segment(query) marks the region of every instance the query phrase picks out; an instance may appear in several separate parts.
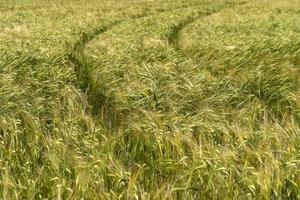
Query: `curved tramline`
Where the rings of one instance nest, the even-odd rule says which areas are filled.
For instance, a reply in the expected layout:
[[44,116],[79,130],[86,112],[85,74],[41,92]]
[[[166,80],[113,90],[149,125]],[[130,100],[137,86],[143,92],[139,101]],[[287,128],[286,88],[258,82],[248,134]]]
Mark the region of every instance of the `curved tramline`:
[[[103,33],[109,30],[113,27],[120,24],[125,22],[128,20],[132,20],[146,17],[150,15],[150,16],[155,14],[164,12],[169,10],[170,8],[165,9],[160,7],[153,9],[155,10],[148,9],[150,8],[145,9],[145,7],[137,7],[138,11],[134,14],[129,12],[134,8],[135,7],[129,7],[126,12],[123,9],[122,13],[125,13],[129,11],[128,15],[123,16],[123,19],[117,19],[114,21],[109,22],[101,25],[92,29],[87,32],[84,32],[77,42],[74,44],[69,54],[69,57],[74,64],[75,62],[76,68],[75,66],[76,73],[78,76],[79,81],[87,82],[85,81],[87,80],[82,80],[82,78],[80,78],[80,74],[84,74],[86,72],[80,72],[77,70],[83,70],[88,67],[83,65],[87,64],[83,55],[82,54],[86,44],[93,39],[102,33]],[[181,5],[183,6],[178,6],[174,8],[171,8],[178,11],[188,6],[184,5]]]
[[[91,94],[96,92],[89,86],[93,81],[91,78],[92,74],[89,64],[86,57],[82,53],[84,49],[86,44],[94,38],[116,26],[124,24],[129,21],[139,20],[158,13],[164,13],[166,10],[159,8],[155,13],[155,9],[151,11],[151,9],[145,11],[145,9],[140,9],[141,13],[137,13],[137,15],[128,16],[128,19],[117,20],[107,24],[108,25],[102,25],[91,30],[91,31],[84,33],[80,39],[75,44],[70,54],[70,58],[75,65],[76,72],[79,82],[82,82],[81,86],[86,90],[88,89]],[[104,96],[100,94],[99,95],[95,94],[97,95],[91,98],[96,98],[96,100],[90,100],[99,105],[103,100]],[[188,6],[176,6],[173,11],[167,9],[167,13],[177,12],[183,9],[188,9]],[[195,12],[196,10],[195,5],[191,4],[191,8],[194,7]],[[96,105],[93,105],[95,109],[93,110],[99,110]],[[209,10],[213,8],[204,8],[208,9],[206,12],[210,12]],[[205,4],[200,2],[200,6]],[[202,10],[203,14],[208,14],[203,11]],[[165,33],[168,34],[170,33]]]
[[[82,34],[80,38],[74,45],[70,52],[69,57],[70,61],[75,65],[75,71],[77,76],[77,80],[81,89],[87,93],[90,104],[96,117],[102,109],[103,114],[103,107],[105,109],[113,107],[107,100],[108,99],[102,92],[96,91],[99,85],[94,85],[92,66],[87,57],[83,53],[86,44],[92,40],[99,35],[102,34],[116,26],[120,25],[129,21],[139,20],[158,13],[171,12],[176,12],[189,6],[184,5],[180,6],[176,5],[174,9],[155,8],[145,10],[145,8],[137,8],[138,12],[134,14],[130,13],[127,17],[125,14],[124,19],[118,19],[114,21],[107,23],[107,25],[102,25]],[[116,117],[116,111],[111,110],[110,113]],[[193,3],[191,6],[195,6]],[[107,111],[104,110],[108,115]],[[116,121],[118,119],[113,119]],[[126,13],[126,11],[122,12]]]
[[[214,13],[214,12],[218,12],[219,9],[225,8],[230,6],[230,3],[229,6],[227,1],[223,6],[223,7],[220,5],[217,7],[210,6],[212,7],[205,7],[202,11],[199,6],[199,8],[192,8],[194,9],[191,13],[193,14],[184,14],[181,20],[185,21],[189,21],[191,19],[190,15],[196,15],[195,19],[196,18]],[[169,43],[173,43],[171,42],[170,42],[172,35],[176,34],[178,33],[173,33],[178,31],[173,30],[177,23],[178,22],[173,22],[173,20],[170,20],[170,21],[166,27],[164,27],[165,31],[159,34],[163,34],[161,42],[164,43],[168,42]],[[115,24],[113,24],[113,26],[117,25],[118,26],[126,25],[127,24],[125,23],[129,21],[122,21],[124,22],[119,22]],[[97,46],[92,44],[88,46],[92,47],[97,53]],[[97,59],[97,54],[92,52],[90,52],[90,54],[93,54],[92,58],[93,57]],[[172,12],[176,13],[179,9],[183,9],[181,8],[180,8],[177,10],[168,12],[168,14],[171,14]],[[104,28],[102,33],[108,31],[106,30],[108,29]],[[133,22],[135,22],[137,20],[142,20],[140,19],[134,19]],[[86,57],[89,57],[89,53],[87,53],[86,52]],[[146,16],[141,17],[143,18],[147,18],[147,14]],[[117,41],[118,44],[118,42],[122,43],[124,41]],[[95,36],[98,34],[90,34]],[[126,36],[127,33],[122,34]],[[157,19],[153,19],[156,20],[160,20],[159,18]],[[144,28],[147,29],[146,25]],[[94,49],[93,46],[96,46]],[[139,36],[135,36],[133,37],[137,37]],[[182,22],[178,23],[181,24],[181,23]],[[100,28],[101,30],[103,29],[101,28]],[[88,42],[91,43],[93,42]]]
[[[105,96],[105,87],[109,94],[110,88],[114,90],[118,88],[123,91],[125,86],[109,85],[110,83],[115,84],[130,84],[131,80],[135,80],[135,73],[140,73],[131,71],[133,70],[146,69],[141,65],[156,61],[157,59],[159,67],[163,69],[165,64],[163,63],[172,62],[172,56],[178,56],[182,63],[186,58],[182,58],[170,49],[167,44],[173,27],[177,20],[184,20],[189,19],[191,14],[200,13],[206,14],[211,11],[216,10],[214,6],[206,7],[202,12],[200,7],[186,8],[182,14],[178,14],[176,10],[160,14],[162,15],[151,17],[145,17],[131,21],[126,21],[113,27],[110,32],[113,33],[113,40],[105,44],[109,46],[108,48],[116,50],[117,54],[107,55],[107,53],[110,54],[106,49],[97,53],[97,43],[90,41],[88,47],[92,50],[86,50],[86,59],[92,55],[91,59],[96,58],[96,61],[91,61],[90,66],[83,67],[84,69],[88,68],[89,72],[84,72],[85,75],[89,76],[90,89],[91,94],[100,93],[101,97],[94,96],[97,100],[92,101],[98,103],[103,102],[103,98],[109,99],[112,101],[123,102],[123,106],[128,106],[125,101],[130,97],[124,93],[125,96],[119,97],[119,100],[115,99],[114,95],[110,97]],[[129,67],[131,68],[123,69],[121,65],[120,68],[112,69],[109,66],[121,60],[126,59],[126,63],[123,64],[124,67],[127,62],[128,66],[131,61],[135,65]],[[164,45],[158,48],[154,46],[149,48],[157,48],[153,55],[146,55],[152,52],[142,46],[153,41]],[[114,76],[117,73],[125,74],[128,69],[132,74],[123,81]],[[170,54],[170,59],[162,60],[159,64],[160,54]],[[102,34],[98,39],[99,41],[103,41],[103,37],[110,34]],[[127,49],[130,44],[134,48],[140,48],[137,46],[142,45],[140,49]],[[96,110],[100,110],[99,106],[94,105]],[[165,45],[167,50],[159,49]],[[131,102],[127,102],[133,105],[137,103]],[[110,103],[108,107],[114,107]],[[142,92],[138,90],[135,92],[139,93]],[[167,73],[175,74],[171,71]],[[138,96],[129,98],[139,98]],[[151,67],[148,72],[151,73]],[[135,83],[139,85],[144,83]],[[102,87],[104,91],[100,91]],[[102,82],[97,82],[98,79]],[[105,60],[108,62],[101,62]],[[127,79],[129,82],[125,83]],[[159,107],[158,103],[155,104]],[[226,3],[224,6],[228,6]],[[131,28],[135,28],[132,31]],[[115,111],[111,113],[117,113]],[[148,101],[153,101],[149,99]]]

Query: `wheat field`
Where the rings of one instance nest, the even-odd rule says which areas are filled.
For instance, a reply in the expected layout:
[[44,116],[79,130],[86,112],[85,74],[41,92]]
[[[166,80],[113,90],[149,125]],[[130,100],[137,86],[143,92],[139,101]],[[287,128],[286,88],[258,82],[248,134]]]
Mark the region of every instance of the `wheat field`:
[[300,66],[300,0],[102,0],[0,0],[0,199],[213,199],[272,199],[277,200],[300,199],[300,94],[299,90]]

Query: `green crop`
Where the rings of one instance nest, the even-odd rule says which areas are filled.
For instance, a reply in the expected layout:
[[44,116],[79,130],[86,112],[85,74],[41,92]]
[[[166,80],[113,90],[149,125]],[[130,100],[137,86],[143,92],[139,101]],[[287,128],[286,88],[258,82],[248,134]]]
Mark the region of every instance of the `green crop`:
[[300,0],[184,0],[163,1],[135,0],[107,1],[101,0],[50,0],[46,1],[28,0],[0,2],[0,199],[300,199],[300,95],[299,91],[300,65]]

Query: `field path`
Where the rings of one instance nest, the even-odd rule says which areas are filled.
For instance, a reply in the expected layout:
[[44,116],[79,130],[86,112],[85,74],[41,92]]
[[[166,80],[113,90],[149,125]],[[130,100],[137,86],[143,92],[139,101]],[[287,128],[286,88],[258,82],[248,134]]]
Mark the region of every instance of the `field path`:
[[[115,106],[105,92],[101,91],[99,93],[99,87],[101,87],[102,83],[95,83],[95,78],[97,71],[95,74],[93,67],[97,61],[92,61],[89,54],[85,54],[84,52],[88,43],[93,45],[92,41],[96,38],[117,26],[121,27],[128,22],[133,22],[132,28],[136,26],[142,26],[137,29],[141,30],[150,29],[137,21],[152,16],[157,16],[152,20],[157,21],[156,17],[160,14],[166,14],[167,12],[174,13],[179,22],[174,22],[174,23],[167,21],[159,24],[163,27],[162,38],[162,42],[166,44],[165,50],[172,51],[177,54],[181,55],[182,62],[188,61],[191,59],[180,52],[178,42],[180,32],[186,26],[196,20],[235,6],[245,4],[244,2],[236,3],[225,3],[214,4],[210,7],[202,9],[201,2],[199,5],[179,6],[172,9],[160,10],[154,9],[153,13],[149,11],[136,16],[129,16],[124,19],[115,21],[107,25],[101,25],[82,35],[78,41],[74,46],[70,54],[70,60],[75,65],[75,69],[80,88],[88,95],[89,103],[92,108],[94,116],[102,116],[102,118],[110,118],[104,121],[121,121],[125,118],[128,118],[127,114],[123,114],[122,112],[116,111]],[[176,98],[187,98],[181,94],[171,95],[169,90],[165,97],[160,97],[153,90],[153,100],[156,104],[155,109],[166,111],[167,107],[171,109],[173,102],[177,102]],[[170,69],[164,73],[175,73],[173,78],[166,82],[166,87],[171,87],[173,79],[177,79],[180,80],[183,74],[181,74],[174,69]],[[138,61],[147,63],[151,55],[147,55],[148,51],[144,49],[136,55],[140,61]],[[166,102],[165,108],[160,107],[161,101],[167,101],[168,98],[175,98],[169,103]],[[131,85],[137,77],[133,77],[134,73],[133,73],[128,84]],[[125,90],[120,86],[113,86],[110,88],[117,88],[116,90],[120,91]],[[178,108],[185,105],[178,105],[174,107],[178,112],[184,108]],[[180,81],[176,81],[176,88],[180,88],[182,83]],[[144,84],[142,80],[136,80],[135,85]],[[135,93],[134,92],[135,98],[144,92],[140,91]],[[123,100],[132,95],[125,92]],[[161,62],[159,68],[163,68],[166,63]],[[183,72],[190,74],[189,76],[193,79],[191,74],[193,70],[191,65],[191,72]],[[187,13],[182,16],[183,9],[187,9]],[[101,71],[101,64],[99,63],[94,67],[98,67]],[[153,69],[149,68],[148,73],[152,73]],[[199,80],[194,80],[196,85]],[[117,81],[117,76],[115,79],[111,81]],[[154,55],[154,59],[159,59]],[[176,13],[177,11],[181,11],[181,13]],[[110,57],[109,59],[114,59],[114,57]],[[107,124],[111,124],[111,122],[106,122]],[[115,125],[109,125],[110,128]],[[136,35],[132,37],[140,37]],[[135,21],[138,24],[134,25]],[[158,34],[156,32],[153,36]],[[147,79],[150,77],[143,77]],[[103,76],[109,76],[108,74]],[[158,80],[152,80],[155,82]],[[176,93],[179,91],[173,91]]]
[[188,6],[186,5],[180,6],[173,8],[168,9],[154,8],[153,10],[144,12],[138,15],[128,16],[124,17],[124,19],[120,19],[112,22],[106,25],[101,25],[96,27],[89,31],[83,33],[81,36],[71,49],[68,57],[70,62],[73,63],[79,86],[83,92],[87,94],[90,102],[91,102],[92,107],[96,107],[92,110],[98,110],[98,106],[94,104],[102,104],[106,101],[104,95],[100,94],[93,90],[93,89],[90,85],[91,82],[93,82],[91,74],[92,74],[89,60],[85,54],[83,53],[85,48],[87,44],[95,38],[104,33],[110,30],[114,27],[123,23],[133,20],[141,19],[147,17],[156,15],[159,13],[172,12],[178,10],[195,6],[193,4]]

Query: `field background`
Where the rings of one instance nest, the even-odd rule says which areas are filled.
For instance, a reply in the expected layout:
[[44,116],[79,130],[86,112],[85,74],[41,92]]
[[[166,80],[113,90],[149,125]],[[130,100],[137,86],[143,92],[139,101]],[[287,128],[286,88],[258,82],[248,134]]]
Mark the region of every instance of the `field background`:
[[300,67],[300,0],[179,0],[124,0],[116,1],[94,0],[0,0],[0,199],[300,199],[300,96],[299,89]]

